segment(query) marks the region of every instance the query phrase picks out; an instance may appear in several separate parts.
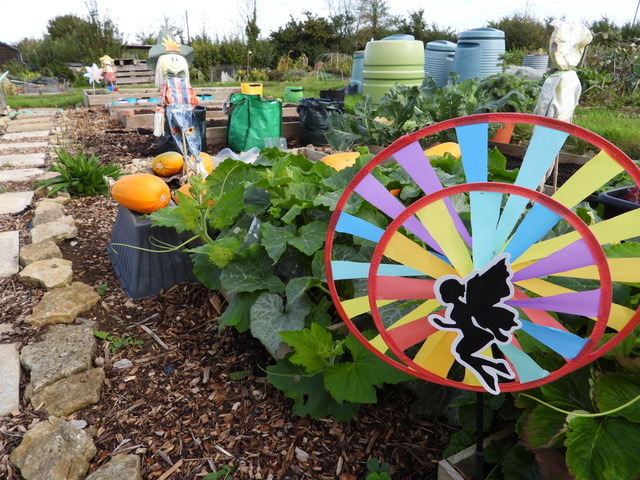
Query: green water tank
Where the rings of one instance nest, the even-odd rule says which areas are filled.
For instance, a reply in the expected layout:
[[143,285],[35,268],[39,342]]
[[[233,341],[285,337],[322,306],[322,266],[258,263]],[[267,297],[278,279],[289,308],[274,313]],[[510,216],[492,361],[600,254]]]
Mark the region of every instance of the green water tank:
[[407,85],[421,85],[425,74],[424,67],[425,50],[423,41],[416,41],[412,35],[394,35],[381,40],[368,42],[365,46],[363,68],[363,94],[371,96],[374,104],[378,104],[383,95],[397,83]]

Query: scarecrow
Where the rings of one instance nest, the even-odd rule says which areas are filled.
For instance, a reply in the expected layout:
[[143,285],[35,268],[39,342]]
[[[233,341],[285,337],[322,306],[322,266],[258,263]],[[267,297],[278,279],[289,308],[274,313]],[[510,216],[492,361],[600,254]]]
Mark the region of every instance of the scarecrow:
[[177,149],[181,152],[185,160],[185,179],[189,174],[198,173],[206,176],[206,171],[202,165],[199,155],[201,151],[201,140],[194,111],[195,107],[198,103],[198,99],[189,81],[189,66],[194,56],[194,48],[179,44],[169,30],[161,30],[159,36],[159,43],[150,49],[147,65],[151,70],[155,70],[155,84],[160,90],[160,101],[156,109],[154,120],[154,135],[159,137],[165,135],[165,124],[169,127],[169,131],[175,141]]
[[116,70],[113,59],[109,55],[105,55],[99,59],[101,63],[102,69],[103,74],[104,72],[104,80],[108,90],[111,91],[118,91],[117,83],[116,78]]
[[[588,44],[592,41],[593,37],[589,29],[579,22],[571,21],[556,21],[550,22],[554,28],[549,45],[549,52],[551,59],[557,70],[545,80],[536,106],[534,110],[534,114],[555,118],[567,122],[571,122],[581,94],[581,84],[575,69],[579,63]],[[547,178],[553,171],[553,192],[557,189],[559,159],[557,157],[554,165],[548,173]],[[540,187],[544,188],[544,179]]]
[[580,23],[572,21],[555,21],[551,23],[554,28],[549,45],[549,51],[552,62],[558,70],[547,78],[543,85],[538,102],[534,110],[535,114],[551,117],[568,122],[572,121],[574,111],[578,103],[581,92],[581,85],[575,69],[579,63],[588,44],[592,41],[593,37],[589,29]]

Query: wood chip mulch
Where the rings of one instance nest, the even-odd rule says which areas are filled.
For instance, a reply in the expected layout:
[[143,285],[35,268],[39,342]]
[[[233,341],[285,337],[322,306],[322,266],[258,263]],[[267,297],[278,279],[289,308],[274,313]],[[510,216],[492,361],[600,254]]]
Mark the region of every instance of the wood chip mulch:
[[[65,208],[78,224],[78,239],[61,244],[64,258],[73,260],[74,280],[87,283],[103,295],[100,303],[81,317],[98,322],[98,329],[118,337],[130,336],[144,344],[124,346],[112,356],[106,342],[101,340],[96,365],[105,367],[106,379],[101,402],[66,418],[86,421],[94,436],[98,451],[91,463],[90,472],[105,464],[114,453],[133,453],[142,456],[144,479],[199,479],[225,465],[233,466],[233,479],[365,479],[367,459],[375,457],[392,465],[393,480],[436,478],[437,461],[455,429],[434,418],[419,418],[410,413],[412,395],[399,386],[380,390],[378,404],[363,406],[354,421],[338,423],[329,418],[315,420],[291,415],[292,402],[266,381],[265,368],[274,361],[251,335],[230,329],[218,330],[217,319],[226,306],[223,297],[199,285],[185,283],[148,299],[134,300],[125,297],[106,252],[118,206],[107,196],[73,199]],[[100,157],[104,162],[115,161],[125,165],[135,158],[151,157],[155,152],[154,138],[148,132],[125,129],[105,111],[82,109],[67,113],[66,141]],[[45,292],[24,287],[15,276],[0,280],[0,300],[1,322],[15,325],[2,341],[34,342],[43,331],[22,322]],[[46,413],[25,402],[19,415],[6,417],[0,425],[0,478],[21,479],[20,473],[9,463],[8,456],[31,425],[46,418]],[[21,242],[25,243],[32,211],[3,221],[2,230],[9,226],[22,230]],[[118,370],[113,364],[125,358],[133,362],[130,368]],[[28,382],[28,373],[22,372],[22,389]],[[209,145],[209,154],[219,151],[221,147]]]

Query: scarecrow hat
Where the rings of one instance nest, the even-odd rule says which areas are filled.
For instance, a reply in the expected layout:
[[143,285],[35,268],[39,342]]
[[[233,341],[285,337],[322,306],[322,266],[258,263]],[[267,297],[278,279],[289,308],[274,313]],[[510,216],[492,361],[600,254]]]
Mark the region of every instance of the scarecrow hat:
[[102,63],[113,63],[113,59],[108,55],[105,55],[98,60]]
[[194,58],[195,52],[192,47],[178,43],[172,33],[168,29],[163,29],[159,31],[158,39],[158,43],[150,48],[147,61],[147,65],[150,70],[155,71],[158,59],[162,54],[177,54],[185,57],[190,65]]

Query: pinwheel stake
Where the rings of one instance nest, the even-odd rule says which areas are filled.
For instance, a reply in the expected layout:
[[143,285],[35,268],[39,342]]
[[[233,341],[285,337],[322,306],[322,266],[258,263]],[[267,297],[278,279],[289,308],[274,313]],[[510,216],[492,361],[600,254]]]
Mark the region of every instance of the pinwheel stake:
[[[640,236],[640,208],[606,221],[595,218],[588,226],[575,212],[575,207],[620,173],[627,172],[636,184],[640,184],[640,169],[622,151],[604,139],[576,125],[543,116],[505,113],[467,116],[435,124],[397,140],[368,163],[348,185],[337,204],[328,230],[325,259],[328,283],[335,306],[351,333],[378,357],[403,372],[439,384],[478,392],[476,478],[483,478],[482,421],[483,395],[525,390],[547,384],[595,360],[620,342],[640,321],[639,311],[612,302],[612,284],[640,282],[640,258],[606,258],[602,246]],[[489,174],[488,133],[491,122],[533,125],[520,170],[513,182],[492,181]],[[419,141],[453,129],[458,142],[466,182],[444,188]],[[551,196],[536,191],[570,134],[591,144],[597,153]],[[392,195],[378,179],[381,164],[394,160],[422,192],[410,201]],[[345,258],[337,236],[353,237],[359,248],[359,262]],[[364,199],[386,219],[385,228],[370,223],[371,209],[360,217],[356,206]],[[582,317],[587,325],[584,330],[574,331],[563,314]],[[377,329],[377,336],[367,339],[362,331],[370,325],[360,319],[367,314]],[[361,289],[343,288],[353,280],[366,281],[366,296]],[[543,344],[550,363],[543,364],[535,345]],[[574,284],[590,286],[564,287],[562,279],[591,280]]]
[[93,90],[93,94],[95,94],[95,83],[100,81],[102,78],[103,69],[98,67],[94,62],[91,66],[85,66],[86,72],[84,75],[92,85]]

